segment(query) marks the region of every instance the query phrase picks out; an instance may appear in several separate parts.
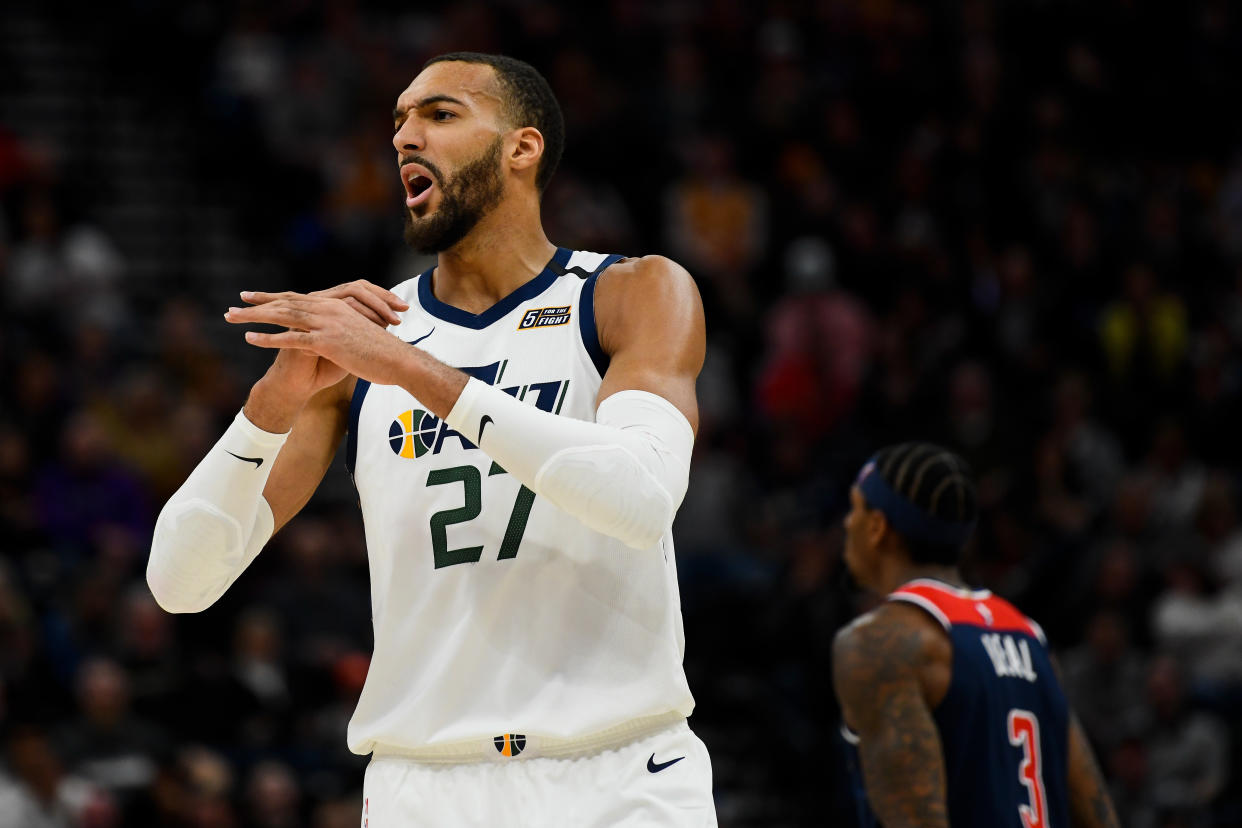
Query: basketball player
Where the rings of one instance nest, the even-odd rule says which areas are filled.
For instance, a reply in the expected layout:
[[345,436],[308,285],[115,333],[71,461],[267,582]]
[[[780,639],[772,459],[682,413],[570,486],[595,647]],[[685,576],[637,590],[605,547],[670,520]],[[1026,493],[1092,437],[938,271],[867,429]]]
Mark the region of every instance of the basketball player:
[[861,825],[889,828],[1082,828],[1116,828],[1119,824],[1085,737],[1068,707],[1039,626],[989,591],[967,588],[957,569],[958,556],[973,530],[977,512],[975,489],[964,461],[944,449],[924,443],[908,443],[880,450],[861,470],[851,491],[852,508],[846,519],[845,562],[857,581],[888,599],[838,633],[834,647],[834,680],[847,727],[842,731],[861,761],[861,781],[854,761]]
[[200,611],[215,601],[314,492],[342,438],[364,516],[371,572],[375,654],[347,736],[351,751],[374,755],[365,775],[363,822],[378,826],[715,826],[709,754],[685,723],[694,703],[682,669],[683,635],[670,526],[685,492],[697,417],[695,380],[705,356],[702,301],[689,274],[668,259],[623,257],[557,248],[543,234],[539,199],[559,161],[564,139],[562,113],[546,81],[529,65],[507,57],[455,52],[431,60],[395,102],[393,143],[405,195],[406,239],[414,248],[438,254],[437,266],[389,291],[361,282],[313,295],[250,293],[224,316],[231,324],[270,323],[284,331],[244,334],[253,345],[280,350],[231,427],[161,511],[147,578],[159,603],[171,611]]

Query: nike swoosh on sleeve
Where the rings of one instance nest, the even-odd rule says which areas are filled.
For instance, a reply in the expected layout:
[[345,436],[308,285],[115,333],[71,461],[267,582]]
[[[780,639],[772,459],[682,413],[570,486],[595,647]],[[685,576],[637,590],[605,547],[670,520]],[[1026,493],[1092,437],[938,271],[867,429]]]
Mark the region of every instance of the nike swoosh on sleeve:
[[240,460],[251,463],[254,463],[257,470],[262,464],[264,459],[260,457],[251,458],[238,455],[230,451],[226,450],[227,453]]

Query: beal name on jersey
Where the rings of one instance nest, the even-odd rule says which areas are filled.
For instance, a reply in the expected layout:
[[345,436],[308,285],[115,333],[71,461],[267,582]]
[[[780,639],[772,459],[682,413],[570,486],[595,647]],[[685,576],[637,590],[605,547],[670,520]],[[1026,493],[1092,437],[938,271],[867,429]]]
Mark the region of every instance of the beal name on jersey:
[[1038,679],[1027,640],[1023,639],[1015,640],[1013,636],[995,633],[980,635],[982,644],[987,653],[998,676],[1004,678],[1020,678],[1033,683]]

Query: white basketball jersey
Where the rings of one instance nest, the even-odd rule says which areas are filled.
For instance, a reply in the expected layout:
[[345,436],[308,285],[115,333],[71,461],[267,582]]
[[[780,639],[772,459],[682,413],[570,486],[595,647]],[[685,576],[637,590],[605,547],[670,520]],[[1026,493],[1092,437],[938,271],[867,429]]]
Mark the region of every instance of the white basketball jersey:
[[[683,631],[671,534],[650,550],[637,551],[589,528],[523,486],[401,387],[371,385],[359,380],[352,400],[347,453],[363,511],[370,564],[375,649],[367,680],[347,733],[350,750],[363,755],[378,746],[403,750],[445,747],[511,734],[559,740],[585,738],[643,717],[690,713],[694,703],[682,669]],[[393,289],[411,305],[392,332],[435,357],[552,415],[592,421],[606,359],[596,337],[593,304],[595,276],[621,257],[560,249],[541,274],[478,316],[439,302],[433,294],[431,270]]]

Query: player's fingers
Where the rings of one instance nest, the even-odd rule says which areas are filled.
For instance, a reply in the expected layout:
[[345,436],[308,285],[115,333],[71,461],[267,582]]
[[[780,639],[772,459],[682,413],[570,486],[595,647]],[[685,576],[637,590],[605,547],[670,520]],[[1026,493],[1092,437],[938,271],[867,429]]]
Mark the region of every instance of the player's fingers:
[[374,309],[391,324],[400,324],[400,318],[395,312],[407,310],[409,305],[394,293],[365,280],[358,280],[333,288],[330,293],[342,296],[351,296],[363,302]]
[[391,322],[381,316],[379,312],[351,296],[346,296],[343,301],[358,313],[379,326],[384,327]]
[[[394,309],[401,310],[408,309],[408,305],[389,292],[364,280],[357,280],[320,291],[313,292],[310,296],[327,299],[353,300],[372,309],[382,321],[371,319],[382,326],[401,323]],[[350,303],[356,310],[358,305]]]
[[324,298],[343,298],[350,294],[351,290],[351,285],[347,283],[320,290],[310,292],[308,296]]
[[355,283],[348,286],[347,300],[352,300],[369,308],[384,321],[381,325],[400,324],[400,318],[384,299],[372,291],[368,290],[363,284]]
[[277,349],[283,349],[287,348],[305,350],[314,350],[312,334],[302,331],[288,331],[277,333],[265,333],[248,330],[245,334],[245,340],[249,343],[259,347]]
[[284,327],[309,329],[313,327],[313,315],[305,305],[282,299],[246,308],[231,307],[224,315],[225,320],[233,324],[250,323],[262,323],[280,325]]
[[395,310],[400,311],[408,310],[409,304],[394,293],[378,285],[376,285],[365,280],[359,280],[357,284],[359,284],[382,300],[387,305]]
[[266,304],[276,300],[297,297],[303,295],[297,293],[288,291],[282,292],[273,292],[241,291],[240,298],[245,302],[252,305]]

